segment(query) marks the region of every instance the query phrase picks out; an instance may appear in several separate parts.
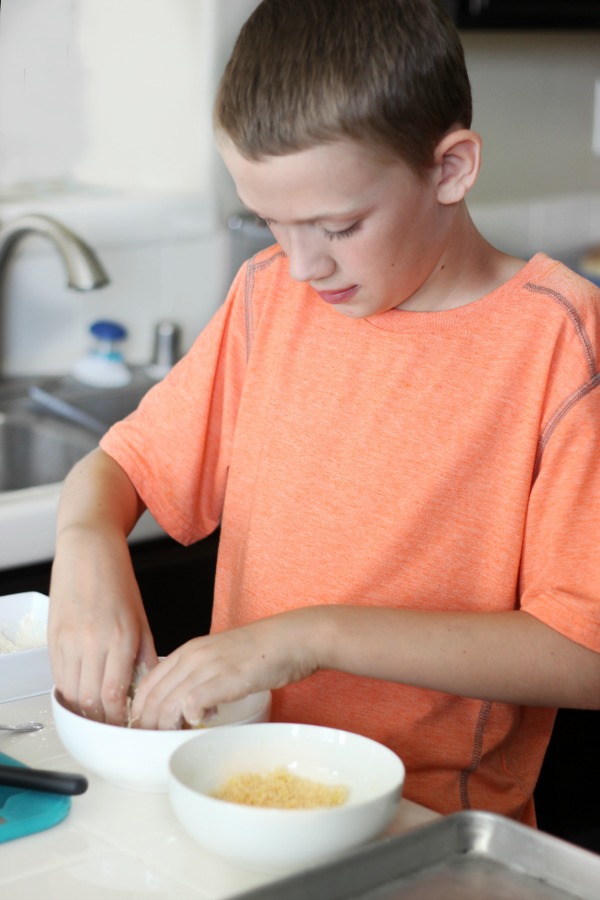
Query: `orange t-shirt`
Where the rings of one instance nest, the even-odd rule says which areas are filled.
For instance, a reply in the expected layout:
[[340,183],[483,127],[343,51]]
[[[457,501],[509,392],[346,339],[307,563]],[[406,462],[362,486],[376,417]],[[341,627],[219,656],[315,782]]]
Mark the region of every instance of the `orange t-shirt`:
[[[313,604],[358,604],[438,610],[502,611],[520,607],[582,645],[600,652],[600,374],[600,290],[540,253],[505,285],[468,306],[441,312],[388,311],[366,319],[349,319],[322,302],[310,287],[290,280],[285,256],[275,247],[261,253],[239,274],[227,299],[187,355],[143,400],[138,411],[110,431],[101,445],[127,472],[145,503],[168,533],[188,545],[222,525],[212,627],[218,631],[294,607]],[[405,796],[442,812],[481,807],[533,823],[532,793],[551,731],[555,711],[486,702],[333,671],[322,672],[274,693],[274,719],[327,725],[365,734],[396,750],[407,766]],[[506,665],[511,666],[511,647],[506,647]]]

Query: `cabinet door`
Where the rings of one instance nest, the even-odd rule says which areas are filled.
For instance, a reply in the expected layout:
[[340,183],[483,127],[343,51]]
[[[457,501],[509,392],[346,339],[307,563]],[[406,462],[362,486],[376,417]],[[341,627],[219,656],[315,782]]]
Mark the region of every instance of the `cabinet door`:
[[132,546],[132,561],[154,638],[158,655],[166,655],[191,638],[210,632],[218,541],[218,532],[186,549],[168,538]]
[[[208,633],[211,621],[215,574],[219,535],[217,532],[187,549],[169,538],[163,538],[130,546],[132,561],[159,655],[166,655],[192,637]],[[51,562],[38,564],[0,571],[0,595],[30,591],[49,592]]]

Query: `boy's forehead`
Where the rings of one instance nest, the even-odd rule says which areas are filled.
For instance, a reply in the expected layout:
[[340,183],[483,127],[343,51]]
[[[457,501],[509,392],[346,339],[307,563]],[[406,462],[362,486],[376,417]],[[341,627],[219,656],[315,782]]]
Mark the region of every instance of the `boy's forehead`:
[[[289,214],[297,221],[310,221],[353,214],[358,207],[369,204],[385,184],[391,163],[384,163],[368,148],[353,141],[341,141],[317,145],[311,148],[286,155],[266,157],[258,161],[246,159],[228,138],[219,142],[220,151],[236,185],[241,200],[246,206],[262,215],[278,219]],[[408,168],[399,163],[394,163],[394,168],[401,167],[410,175]]]

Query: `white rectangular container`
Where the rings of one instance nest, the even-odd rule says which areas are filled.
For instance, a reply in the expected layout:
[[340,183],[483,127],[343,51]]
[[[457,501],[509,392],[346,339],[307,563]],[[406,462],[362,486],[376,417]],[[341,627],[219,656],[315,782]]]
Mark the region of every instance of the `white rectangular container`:
[[[4,644],[3,638],[16,643],[22,648],[0,653],[0,702],[14,700],[50,692],[53,682],[47,645],[47,630],[49,599],[46,595],[36,592],[25,592],[0,597],[0,645]],[[39,645],[43,639],[44,645]]]

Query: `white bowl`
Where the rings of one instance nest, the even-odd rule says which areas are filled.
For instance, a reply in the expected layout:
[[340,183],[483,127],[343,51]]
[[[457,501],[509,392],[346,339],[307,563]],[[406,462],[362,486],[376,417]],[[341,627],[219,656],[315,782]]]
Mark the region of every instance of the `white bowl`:
[[[405,774],[404,764],[396,754],[377,742],[353,733],[311,725],[267,723],[250,725],[236,731],[223,729],[198,737],[175,750],[170,761],[169,793],[174,811],[184,828],[209,851],[242,866],[260,870],[297,869],[330,859],[381,834],[393,820],[400,800]],[[255,772],[265,774],[279,768],[327,785],[345,784],[349,790],[348,800],[341,806],[309,809],[287,809],[246,806],[209,796],[234,775]]]
[[269,721],[272,694],[268,691],[256,693],[236,702],[220,705],[217,714],[206,728],[199,730],[147,730],[104,724],[74,713],[63,704],[53,688],[51,699],[57,733],[65,748],[78,763],[117,787],[146,792],[166,793],[168,789],[168,764],[170,755],[177,747],[193,738],[201,738],[224,726],[232,726]]

